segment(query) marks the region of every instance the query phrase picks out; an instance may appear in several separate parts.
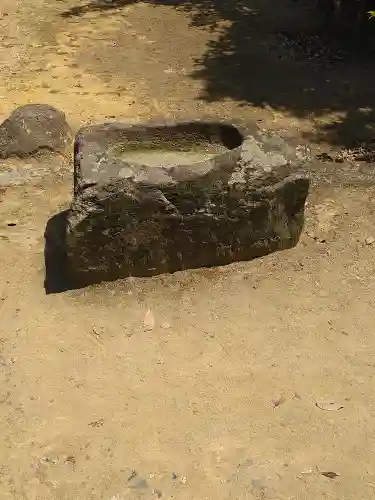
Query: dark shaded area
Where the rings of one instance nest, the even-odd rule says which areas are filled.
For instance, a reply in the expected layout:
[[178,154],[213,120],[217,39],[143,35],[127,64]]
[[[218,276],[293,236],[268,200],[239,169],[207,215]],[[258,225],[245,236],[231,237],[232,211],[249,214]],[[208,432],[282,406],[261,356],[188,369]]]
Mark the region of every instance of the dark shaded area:
[[[228,98],[261,108],[268,107],[301,118],[319,118],[329,114],[338,115],[326,124],[320,123],[314,136],[308,139],[319,140],[323,139],[346,148],[356,147],[373,136],[375,121],[372,109],[375,98],[374,34],[375,20],[362,24],[359,32],[358,13],[351,11],[342,25],[327,25],[327,12],[319,13],[316,0],[280,0],[276,3],[270,0],[185,0],[157,0],[148,2],[156,6],[169,5],[189,13],[192,25],[206,28],[214,33],[202,58],[196,61],[196,69],[190,77],[205,81],[205,89],[200,98],[211,103]],[[130,3],[122,0],[104,2],[94,1],[82,7],[80,11],[117,9]],[[362,3],[353,0],[352,7]],[[371,7],[371,2],[366,1],[366,8]]]
[[44,236],[45,240],[44,258],[45,260],[45,278],[44,285],[46,294],[60,293],[75,288],[69,278],[66,249],[66,229],[68,209],[54,216],[48,220]]
[[137,0],[100,0],[98,1],[94,0],[89,2],[70,8],[62,13],[61,16],[64,18],[72,18],[82,16],[90,12],[98,12],[109,11],[114,10],[139,1]]

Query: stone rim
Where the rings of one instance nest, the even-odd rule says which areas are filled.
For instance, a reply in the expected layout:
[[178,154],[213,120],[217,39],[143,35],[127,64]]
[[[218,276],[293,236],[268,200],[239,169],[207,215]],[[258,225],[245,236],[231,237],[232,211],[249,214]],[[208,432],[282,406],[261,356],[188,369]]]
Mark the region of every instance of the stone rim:
[[[241,161],[247,142],[256,132],[256,128],[252,125],[247,126],[240,122],[210,118],[198,119],[168,120],[169,121],[153,120],[143,123],[111,122],[83,127],[77,133],[74,144],[74,159],[76,173],[83,169],[81,178],[76,174],[74,186],[76,192],[101,183],[99,174],[97,179],[93,176],[92,181],[87,182],[88,175],[85,169],[86,159],[92,165],[93,155],[104,169],[114,169],[114,173],[111,177],[111,181],[127,178],[137,184],[151,185],[156,186],[170,185],[191,180],[198,180],[206,176],[209,172],[222,169],[229,165],[234,165]],[[138,163],[131,163],[117,157],[108,151],[105,143],[106,139],[106,134],[126,132],[150,132],[154,129],[177,129],[184,126],[194,128],[194,126],[221,129],[226,128],[230,129],[237,134],[241,143],[237,146],[215,155],[210,159],[199,162],[194,162],[189,165],[165,166],[156,167]],[[120,171],[128,171],[128,175],[119,175]]]

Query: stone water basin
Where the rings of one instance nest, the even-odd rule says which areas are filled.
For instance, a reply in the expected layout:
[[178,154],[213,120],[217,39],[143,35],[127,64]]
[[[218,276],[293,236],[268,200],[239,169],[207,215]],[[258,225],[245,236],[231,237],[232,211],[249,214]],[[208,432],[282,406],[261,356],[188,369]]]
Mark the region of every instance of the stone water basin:
[[192,268],[224,265],[236,261],[247,260],[296,245],[303,226],[303,214],[309,183],[303,174],[296,174],[303,161],[293,148],[280,138],[262,131],[254,124],[249,124],[246,128],[223,121],[194,120],[178,122],[138,124],[110,123],[88,127],[79,131],[75,141],[74,198],[69,212],[66,237],[69,267],[73,280],[82,285],[131,276],[149,276]]

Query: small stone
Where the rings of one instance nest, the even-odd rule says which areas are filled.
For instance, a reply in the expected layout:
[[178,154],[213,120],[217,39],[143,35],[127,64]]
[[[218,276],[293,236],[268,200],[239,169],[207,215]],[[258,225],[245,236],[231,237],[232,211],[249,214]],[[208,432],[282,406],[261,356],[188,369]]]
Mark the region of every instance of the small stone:
[[9,227],[13,227],[17,226],[18,222],[17,220],[8,220],[7,219],[6,224]]
[[37,153],[41,151],[60,152],[64,152],[70,143],[71,135],[71,130],[66,121],[64,113],[48,105],[40,104],[30,104],[16,109],[0,126],[0,158],[19,157],[26,157]]
[[365,240],[366,245],[370,246],[371,245],[375,242],[375,238],[371,237],[367,237]]
[[165,329],[169,329],[171,326],[168,322],[164,322],[160,324],[161,328]]

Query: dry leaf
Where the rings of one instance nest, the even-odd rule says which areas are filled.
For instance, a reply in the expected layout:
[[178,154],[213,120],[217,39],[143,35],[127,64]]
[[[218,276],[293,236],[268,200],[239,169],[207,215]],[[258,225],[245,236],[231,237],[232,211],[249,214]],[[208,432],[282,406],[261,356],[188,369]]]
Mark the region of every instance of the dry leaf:
[[102,427],[104,424],[104,419],[102,418],[96,421],[92,421],[94,422],[89,423],[90,426],[96,428]]
[[155,326],[155,319],[154,315],[150,309],[148,309],[145,315],[143,323],[145,330],[148,331],[153,330]]
[[287,399],[283,396],[280,397],[274,400],[273,401],[274,408],[281,406],[286,400]]
[[344,407],[340,404],[333,401],[332,402],[328,401],[325,401],[321,402],[315,402],[316,406],[322,410],[327,411],[337,411],[343,409]]
[[321,476],[322,475],[330,479],[334,479],[340,475],[340,474],[330,471],[326,472],[321,472]]

